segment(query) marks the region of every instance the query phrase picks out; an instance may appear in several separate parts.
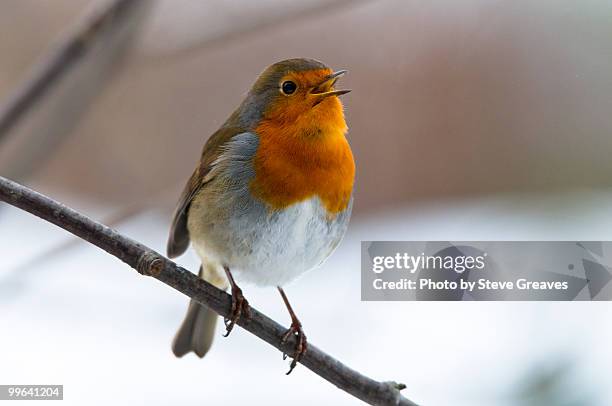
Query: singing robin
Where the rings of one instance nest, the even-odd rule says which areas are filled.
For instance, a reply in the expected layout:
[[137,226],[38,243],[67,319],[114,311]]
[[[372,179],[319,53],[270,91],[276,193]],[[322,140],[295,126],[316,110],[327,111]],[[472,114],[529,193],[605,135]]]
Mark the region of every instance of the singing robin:
[[[331,255],[345,234],[351,213],[355,166],[352,153],[346,138],[347,127],[340,97],[351,90],[335,90],[336,81],[347,71],[334,72],[320,61],[299,58],[285,60],[269,66],[258,78],[240,105],[205,144],[200,161],[184,189],[174,215],[167,247],[168,256],[172,258],[182,254],[191,242],[201,261],[199,276],[221,289],[231,288],[232,300],[231,317],[225,320],[227,336],[241,316],[249,317],[249,305],[236,281],[277,287],[291,316],[291,327],[281,339],[296,335],[297,344],[289,372],[293,369],[307,348],[306,337],[282,287],[303,273],[319,266]],[[217,314],[192,300],[185,318],[173,341],[173,352],[178,358],[191,351],[203,358],[211,346],[215,329]]]

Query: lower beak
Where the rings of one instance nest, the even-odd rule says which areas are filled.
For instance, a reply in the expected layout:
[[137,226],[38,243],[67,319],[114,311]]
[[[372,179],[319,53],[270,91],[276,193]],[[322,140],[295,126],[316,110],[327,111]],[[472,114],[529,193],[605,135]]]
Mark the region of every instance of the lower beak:
[[311,90],[311,94],[318,97],[318,103],[323,99],[330,96],[339,96],[350,92],[350,89],[336,90],[332,90],[337,80],[348,72],[345,70],[341,70],[328,75],[325,80]]

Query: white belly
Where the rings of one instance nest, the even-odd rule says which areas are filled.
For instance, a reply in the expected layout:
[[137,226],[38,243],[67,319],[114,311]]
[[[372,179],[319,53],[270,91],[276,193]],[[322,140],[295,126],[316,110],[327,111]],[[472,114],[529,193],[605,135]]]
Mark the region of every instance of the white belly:
[[345,233],[351,210],[350,206],[331,220],[318,197],[316,197],[290,206],[282,211],[270,213],[262,204],[254,204],[245,211],[233,210],[225,221],[212,221],[209,216],[197,226],[193,225],[189,229],[197,227],[199,233],[191,233],[191,238],[195,248],[204,261],[213,262],[219,266],[228,265],[237,280],[268,286],[282,286],[291,281],[301,274],[322,264],[329,255],[333,252]]

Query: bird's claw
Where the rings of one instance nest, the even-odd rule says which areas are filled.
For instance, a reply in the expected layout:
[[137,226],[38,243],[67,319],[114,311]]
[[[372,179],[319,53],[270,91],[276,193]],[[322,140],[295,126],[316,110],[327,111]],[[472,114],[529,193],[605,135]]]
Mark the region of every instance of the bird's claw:
[[247,320],[251,318],[251,313],[249,304],[245,297],[243,296],[242,291],[238,286],[234,286],[236,287],[232,287],[232,291],[231,300],[232,298],[230,317],[228,318],[224,318],[224,323],[226,327],[226,333],[222,336],[228,337],[235,325],[240,319],[244,315]]
[[[295,335],[297,340],[295,350],[292,361],[290,364],[290,368],[286,375],[289,375],[293,370],[306,352],[308,344],[307,342],[307,338],[302,328],[301,324],[298,320],[292,321],[292,323],[290,328],[285,332],[281,338],[281,345],[284,345],[291,336]],[[287,353],[283,353],[283,360],[287,359],[288,355]]]

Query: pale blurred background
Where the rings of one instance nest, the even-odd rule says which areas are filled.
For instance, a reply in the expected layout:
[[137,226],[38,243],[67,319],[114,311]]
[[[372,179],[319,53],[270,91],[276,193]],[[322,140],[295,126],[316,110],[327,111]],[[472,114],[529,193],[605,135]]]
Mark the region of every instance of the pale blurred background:
[[[267,64],[290,57],[311,57],[350,71],[342,85],[354,90],[344,98],[357,170],[355,214],[345,241],[324,267],[307,275],[287,289],[312,342],[362,372],[377,379],[405,382],[405,395],[423,405],[483,406],[500,405],[604,406],[612,404],[611,306],[607,303],[364,303],[359,301],[359,241],[364,240],[612,240],[612,1],[373,0],[233,1],[147,0],[117,31],[103,35],[93,52],[66,74],[11,130],[0,134],[0,174],[25,183],[163,252],[171,211],[207,137],[220,126]],[[174,359],[169,344],[188,300],[155,280],[144,279],[113,258],[18,210],[0,205],[0,384],[64,384],[66,404],[232,405],[237,404],[350,405],[358,402],[300,366],[289,378],[279,352],[240,330],[218,340],[207,358]],[[0,105],[32,75],[31,70],[92,11],[108,2],[75,0],[4,0],[0,6]],[[276,290],[244,287],[251,303],[284,324],[288,319]],[[194,271],[198,266],[191,252],[178,261]]]

